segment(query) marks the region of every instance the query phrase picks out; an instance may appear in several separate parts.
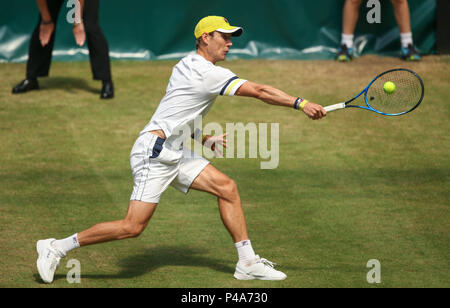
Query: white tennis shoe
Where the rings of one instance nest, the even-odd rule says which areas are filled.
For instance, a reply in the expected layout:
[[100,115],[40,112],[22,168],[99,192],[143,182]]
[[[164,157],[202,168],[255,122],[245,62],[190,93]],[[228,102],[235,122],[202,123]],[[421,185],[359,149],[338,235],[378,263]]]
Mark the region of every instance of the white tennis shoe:
[[38,255],[37,264],[38,271],[42,280],[46,283],[52,283],[54,276],[54,274],[60,263],[60,259],[65,257],[65,254],[58,250],[54,248],[51,244],[55,239],[51,238],[53,239],[39,240],[36,246]]
[[280,271],[275,270],[274,267],[277,264],[260,257],[257,254],[255,260],[249,264],[244,264],[240,262],[237,263],[235,272],[234,277],[239,280],[250,280],[254,279],[265,280],[283,280],[288,276]]

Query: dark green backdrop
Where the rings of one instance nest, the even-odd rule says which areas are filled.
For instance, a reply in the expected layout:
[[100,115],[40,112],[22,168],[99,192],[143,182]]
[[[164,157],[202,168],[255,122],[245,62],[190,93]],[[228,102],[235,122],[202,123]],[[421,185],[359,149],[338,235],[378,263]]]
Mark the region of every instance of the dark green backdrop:
[[[167,0],[163,1],[141,0],[101,0],[100,5],[100,23],[109,43],[112,59],[177,59],[194,49],[194,41],[193,30],[198,20],[207,15],[219,15],[227,17],[231,24],[244,27],[244,35],[235,40],[230,58],[326,59],[333,57],[340,40],[343,0],[195,0]],[[34,0],[1,0],[0,5],[0,61],[16,62],[26,61],[29,39],[38,19],[38,10]],[[366,16],[370,9],[365,7],[366,1],[362,4],[356,34],[356,45],[358,54],[374,53],[393,56],[398,54],[400,46],[399,33],[394,17],[390,0],[381,0],[381,24],[367,24]],[[436,0],[410,0],[412,27],[415,44],[423,54],[434,53],[435,39],[435,20]],[[54,54],[54,60],[70,61],[75,60],[87,60],[87,47],[77,48],[71,32],[71,26],[66,20],[66,16],[70,9],[64,5],[59,16]]]

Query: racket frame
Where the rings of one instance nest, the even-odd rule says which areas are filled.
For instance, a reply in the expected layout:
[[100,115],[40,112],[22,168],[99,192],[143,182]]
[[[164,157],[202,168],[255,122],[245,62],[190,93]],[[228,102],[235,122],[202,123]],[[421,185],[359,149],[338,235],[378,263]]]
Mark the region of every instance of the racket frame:
[[[384,72],[376,76],[361,92],[351,99],[345,102],[340,103],[332,105],[326,106],[325,109],[328,112],[337,110],[345,108],[354,107],[369,110],[377,113],[382,115],[391,116],[397,116],[405,114],[412,111],[418,107],[422,101],[424,96],[424,84],[422,80],[418,74],[411,70],[403,68],[395,68],[397,69],[392,69]],[[373,108],[370,104],[367,99],[367,94],[368,90],[373,83],[380,77],[384,75],[394,71],[407,71],[413,74],[419,81],[421,85],[422,91],[421,96],[419,100],[414,107],[406,111],[398,113],[387,113],[379,111]],[[353,101],[363,94],[364,92],[364,99],[367,106],[355,105],[348,105]]]

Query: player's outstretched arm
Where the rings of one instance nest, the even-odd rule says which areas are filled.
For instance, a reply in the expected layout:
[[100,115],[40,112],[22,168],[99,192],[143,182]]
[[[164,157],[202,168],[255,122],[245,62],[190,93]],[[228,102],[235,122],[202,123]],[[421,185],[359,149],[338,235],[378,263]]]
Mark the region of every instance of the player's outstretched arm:
[[[298,98],[290,95],[278,89],[271,86],[267,85],[258,84],[253,82],[247,81],[236,91],[235,95],[242,96],[251,97],[256,98],[266,103],[273,105],[289,107],[293,108]],[[322,106],[311,102],[307,102],[300,107],[306,115],[312,119],[319,119],[326,115],[326,112]]]

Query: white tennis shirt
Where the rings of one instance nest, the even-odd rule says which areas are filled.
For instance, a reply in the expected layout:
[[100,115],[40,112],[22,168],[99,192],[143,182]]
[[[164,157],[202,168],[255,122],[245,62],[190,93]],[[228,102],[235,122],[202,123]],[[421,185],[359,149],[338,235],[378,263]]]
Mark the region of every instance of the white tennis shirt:
[[246,80],[238,78],[232,71],[215,65],[198,54],[192,54],[183,58],[174,66],[165,95],[157,108],[150,121],[141,132],[142,133],[159,129],[163,130],[169,142],[180,135],[180,130],[187,125],[193,134],[193,127],[194,119],[199,116],[205,116],[219,95],[233,96],[239,88]]

